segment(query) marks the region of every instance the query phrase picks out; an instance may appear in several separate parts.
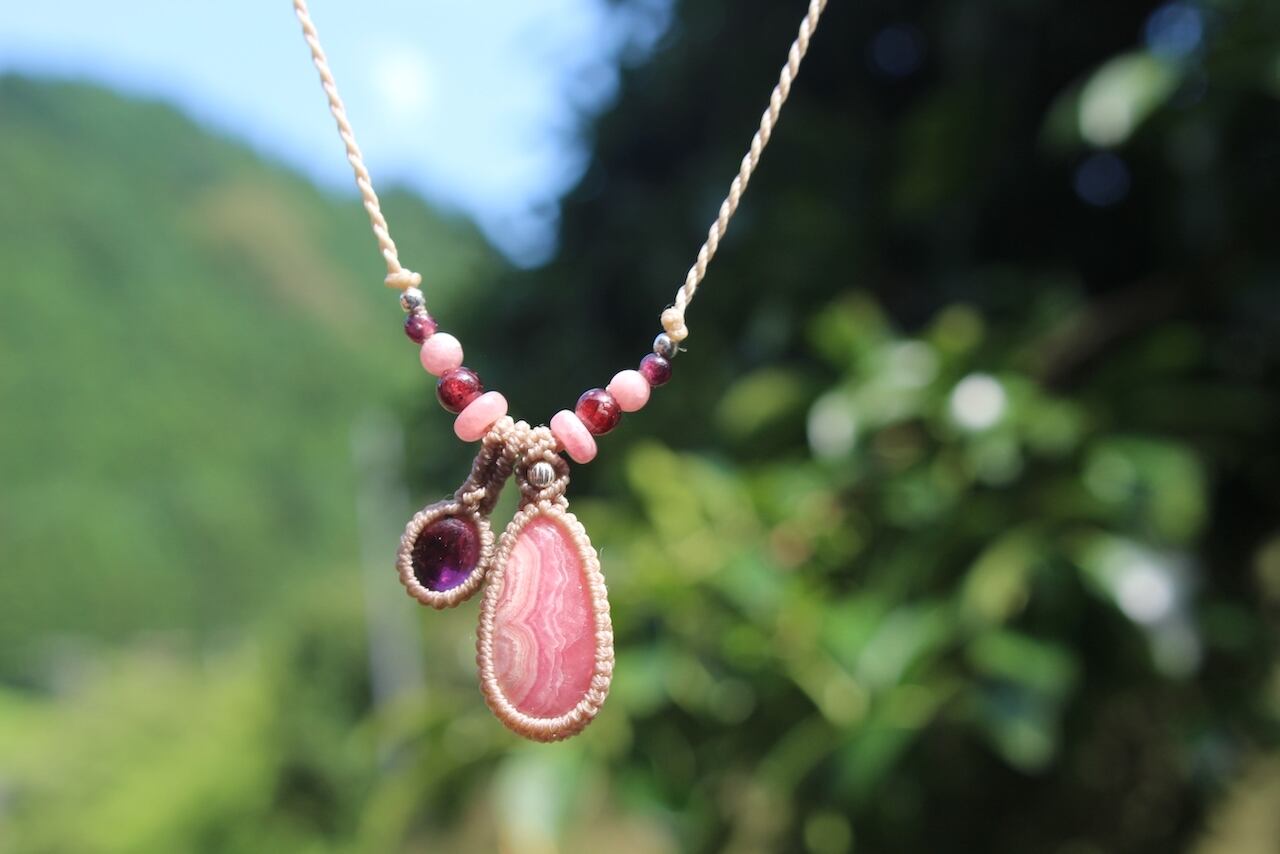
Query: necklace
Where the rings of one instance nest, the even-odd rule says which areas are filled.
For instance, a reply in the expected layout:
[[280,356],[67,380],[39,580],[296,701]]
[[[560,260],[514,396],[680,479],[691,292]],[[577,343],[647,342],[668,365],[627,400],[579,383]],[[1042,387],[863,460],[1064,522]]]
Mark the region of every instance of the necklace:
[[[619,371],[605,387],[585,391],[572,410],[559,410],[547,425],[533,426],[509,417],[503,394],[485,389],[477,373],[463,365],[463,350],[457,338],[440,330],[426,310],[420,275],[402,266],[305,0],[292,0],[387,269],[385,284],[399,290],[406,336],[418,346],[422,366],[437,379],[436,394],[443,408],[457,415],[453,429],[461,441],[481,443],[469,476],[452,496],[424,507],[408,521],[395,562],[402,585],[417,601],[437,609],[457,606],[485,586],[477,640],[477,660],[482,691],[491,710],[512,732],[537,741],[557,741],[577,734],[595,717],[607,696],[614,666],[613,637],[606,589],[597,554],[582,525],[568,509],[569,466],[561,452],[580,465],[597,456],[596,439],[618,426],[623,413],[642,409],[653,390],[671,379],[672,363],[688,333],[684,315],[703,278],[773,131],[827,0],[811,0],[758,128],[691,268],[671,304],[661,314],[662,331],[636,369]],[[520,491],[519,510],[496,543],[489,518],[505,483],[514,477]]]

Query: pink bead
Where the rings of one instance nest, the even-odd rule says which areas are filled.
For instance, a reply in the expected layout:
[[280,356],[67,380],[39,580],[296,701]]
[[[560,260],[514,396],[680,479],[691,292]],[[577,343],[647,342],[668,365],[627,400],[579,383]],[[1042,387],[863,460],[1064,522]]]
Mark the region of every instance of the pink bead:
[[617,402],[624,412],[632,412],[637,411],[644,407],[649,400],[651,388],[645,377],[636,370],[625,370],[616,374],[608,385],[607,390]]
[[423,366],[431,375],[439,376],[461,365],[463,360],[463,351],[460,342],[452,334],[437,332],[425,340],[420,351],[420,358]]
[[508,405],[504,395],[495,391],[490,391],[481,395],[468,405],[456,418],[454,427],[456,436],[465,442],[473,442],[482,438],[495,423],[507,413]]
[[561,410],[550,420],[550,428],[553,434],[573,460],[578,463],[589,463],[596,456],[597,448],[594,438],[579,418],[570,410]]

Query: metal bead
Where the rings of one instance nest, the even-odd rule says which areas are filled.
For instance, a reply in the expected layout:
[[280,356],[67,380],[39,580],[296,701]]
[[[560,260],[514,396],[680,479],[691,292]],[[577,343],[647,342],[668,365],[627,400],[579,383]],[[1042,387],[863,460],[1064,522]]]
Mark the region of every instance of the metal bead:
[[422,291],[417,288],[407,288],[401,294],[400,299],[400,303],[404,311],[411,313],[425,308],[425,299]]
[[528,473],[529,482],[534,486],[540,489],[545,488],[553,483],[556,477],[556,473],[554,467],[549,463],[544,460],[537,462],[529,468]]
[[658,335],[654,340],[653,345],[653,352],[662,357],[669,360],[673,359],[679,351],[679,345],[667,333],[663,332]]

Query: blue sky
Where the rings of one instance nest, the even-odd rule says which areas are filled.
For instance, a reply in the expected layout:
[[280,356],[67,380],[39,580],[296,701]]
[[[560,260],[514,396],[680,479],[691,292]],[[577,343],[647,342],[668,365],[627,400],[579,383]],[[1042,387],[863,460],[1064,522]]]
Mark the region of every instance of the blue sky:
[[[311,9],[377,187],[404,182],[441,205],[471,214],[498,245],[518,260],[534,262],[550,250],[554,235],[556,199],[578,176],[584,156],[576,135],[581,118],[605,106],[616,91],[618,61],[644,53],[666,28],[668,1],[654,0],[618,12],[601,0],[486,0],[482,3],[439,0],[311,0]],[[64,2],[6,3],[0,11],[0,69],[98,81],[117,89],[169,100],[212,128],[239,137],[264,154],[290,164],[325,186],[348,192],[352,179],[289,0],[221,0],[215,3],[153,0],[113,3],[68,0]]]

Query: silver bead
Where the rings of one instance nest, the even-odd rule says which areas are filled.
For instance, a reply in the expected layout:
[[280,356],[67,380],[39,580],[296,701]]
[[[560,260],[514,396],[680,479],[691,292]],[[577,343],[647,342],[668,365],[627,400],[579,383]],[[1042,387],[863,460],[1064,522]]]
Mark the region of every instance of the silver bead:
[[653,352],[665,359],[670,360],[674,358],[679,351],[679,346],[677,342],[670,337],[667,333],[663,332],[658,335],[654,340],[653,345]]
[[425,308],[425,299],[422,291],[417,288],[407,288],[401,294],[400,299],[400,303],[404,311],[411,313]]
[[545,461],[539,461],[529,468],[528,473],[529,482],[534,486],[540,489],[545,488],[553,483],[556,477],[555,469],[552,465]]

